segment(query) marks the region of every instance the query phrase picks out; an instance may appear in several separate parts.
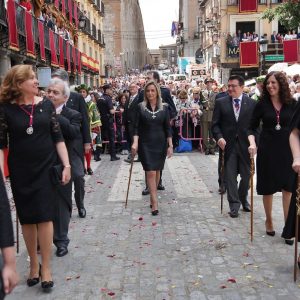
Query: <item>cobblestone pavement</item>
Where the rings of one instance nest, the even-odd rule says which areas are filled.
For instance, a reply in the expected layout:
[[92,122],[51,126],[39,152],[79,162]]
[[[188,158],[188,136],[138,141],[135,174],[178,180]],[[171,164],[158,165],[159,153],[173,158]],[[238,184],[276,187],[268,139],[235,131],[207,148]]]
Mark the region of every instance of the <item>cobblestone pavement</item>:
[[185,155],[176,155],[167,161],[162,180],[167,190],[159,192],[159,216],[153,217],[150,213],[148,196],[140,196],[144,183],[144,175],[139,163],[134,164],[128,209],[124,208],[129,165],[123,161],[110,162],[108,156],[102,156],[102,161],[94,165],[95,175],[88,177],[86,199],[87,219],[79,219],[75,208],[71,224],[69,254],[62,258],[58,258],[53,254],[53,275],[55,287],[52,293],[47,295],[42,294],[40,286],[28,288],[25,283],[28,272],[28,263],[23,241],[17,264],[20,275],[20,283],[8,299],[53,299],[57,300],[74,299],[120,299],[127,300],[140,299],[144,300],[183,299],[201,300],[242,299],[252,300],[257,299],[300,299],[300,278],[296,285],[293,281],[293,247],[286,245],[280,237],[283,225],[283,216],[280,195],[275,197],[274,210],[275,237],[265,236],[264,215],[261,197],[255,196],[255,208],[254,239],[252,244],[249,239],[250,214],[241,212],[238,219],[229,218],[226,195],[224,213],[220,215],[220,198],[217,192],[217,157],[206,156],[197,152]]

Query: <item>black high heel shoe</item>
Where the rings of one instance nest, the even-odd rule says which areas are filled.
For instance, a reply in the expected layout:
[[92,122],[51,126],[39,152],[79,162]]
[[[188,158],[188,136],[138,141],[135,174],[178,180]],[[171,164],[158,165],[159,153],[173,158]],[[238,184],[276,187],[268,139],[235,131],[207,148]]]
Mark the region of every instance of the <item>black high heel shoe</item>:
[[39,277],[29,278],[27,279],[27,283],[26,281],[28,287],[31,287],[39,283],[41,275],[41,264],[39,264]]
[[270,236],[275,236],[275,231],[266,231],[266,234]]
[[51,292],[54,285],[54,282],[52,281],[43,281],[42,283],[41,281],[41,286],[44,293],[49,293]]
[[158,215],[159,211],[157,210],[155,210],[151,212],[153,216],[154,216]]

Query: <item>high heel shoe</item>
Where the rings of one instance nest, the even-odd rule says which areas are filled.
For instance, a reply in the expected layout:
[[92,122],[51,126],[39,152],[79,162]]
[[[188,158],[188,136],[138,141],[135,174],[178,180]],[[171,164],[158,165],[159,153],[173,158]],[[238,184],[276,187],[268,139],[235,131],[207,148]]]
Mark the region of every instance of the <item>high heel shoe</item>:
[[266,234],[270,236],[275,236],[275,231],[266,231]]
[[32,278],[28,278],[26,282],[28,287],[31,287],[39,283],[41,275],[41,264],[39,264],[39,276],[37,277]]
[[54,282],[52,281],[42,281],[41,284],[42,289],[44,293],[48,293],[51,292],[52,289],[54,285]]
[[154,216],[158,215],[159,211],[157,210],[155,210],[151,212],[153,216]]

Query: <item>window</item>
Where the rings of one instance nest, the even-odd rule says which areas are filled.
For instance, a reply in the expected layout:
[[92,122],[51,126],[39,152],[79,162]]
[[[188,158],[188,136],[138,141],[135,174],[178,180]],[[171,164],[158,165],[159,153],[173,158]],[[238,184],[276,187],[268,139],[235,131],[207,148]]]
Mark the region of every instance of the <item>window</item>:
[[86,45],[87,44],[83,43],[83,53],[86,53]]
[[172,55],[176,54],[175,53],[175,50],[173,48],[172,50]]

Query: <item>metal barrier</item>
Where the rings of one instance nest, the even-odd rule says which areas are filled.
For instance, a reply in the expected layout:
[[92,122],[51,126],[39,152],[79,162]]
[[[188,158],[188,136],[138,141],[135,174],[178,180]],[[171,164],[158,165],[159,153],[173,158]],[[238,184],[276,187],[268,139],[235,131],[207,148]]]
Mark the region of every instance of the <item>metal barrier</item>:
[[179,129],[179,137],[185,140],[195,141],[199,141],[199,148],[202,153],[203,151],[202,143],[203,141],[202,134],[202,130],[200,122],[201,115],[200,114],[200,109],[196,108],[184,108],[179,111],[179,120],[177,120]]

